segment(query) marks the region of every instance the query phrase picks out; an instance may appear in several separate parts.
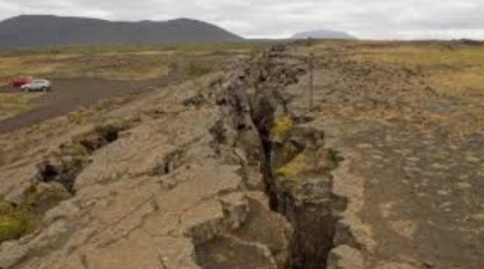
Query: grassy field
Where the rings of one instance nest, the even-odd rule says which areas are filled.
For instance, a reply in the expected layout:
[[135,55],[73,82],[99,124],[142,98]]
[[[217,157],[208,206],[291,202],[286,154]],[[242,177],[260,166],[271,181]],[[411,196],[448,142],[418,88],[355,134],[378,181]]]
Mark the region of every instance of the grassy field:
[[[260,45],[248,44],[225,44],[223,45],[191,45],[169,46],[110,46],[88,47],[73,47],[44,49],[22,50],[0,51],[0,84],[6,83],[13,77],[24,75],[52,77],[59,78],[97,78],[127,80],[140,80],[156,78],[177,71],[203,70],[207,72],[223,67],[228,58],[239,57],[247,57],[250,52]],[[198,75],[199,71],[193,74]]]
[[[175,46],[171,45],[147,46],[102,46],[80,47],[25,49],[0,51],[0,86],[7,84],[12,78],[23,76],[45,77],[49,79],[58,78],[74,78],[79,79],[88,78],[126,81],[155,79],[170,76],[182,76],[190,79],[223,69],[235,60],[248,57],[253,51],[263,46],[256,44],[222,44],[218,45],[183,45]],[[7,118],[28,110],[32,108],[32,100],[40,95],[34,94],[26,94],[13,91],[7,93],[0,93],[0,120]]]
[[[429,122],[437,122],[442,126],[452,126],[453,133],[462,138],[469,134],[478,133],[484,131],[484,43],[455,41],[438,42],[434,41],[404,42],[376,41],[326,41],[315,43],[307,48],[307,54],[313,52],[317,56],[326,57],[325,60],[330,63],[328,68],[336,68],[348,77],[346,88],[355,96],[366,96],[366,101],[378,100],[384,102],[398,97],[408,103],[412,109],[402,113],[403,105],[394,103],[389,105],[381,111],[376,109],[367,111],[357,110],[357,117],[372,119],[381,114],[389,118],[410,117],[416,118],[421,117],[421,125],[423,129]],[[353,75],[357,76],[353,79],[349,79]],[[364,89],[370,85],[370,89]]]
[[41,93],[0,93],[0,120],[6,119],[19,113],[27,111],[34,106],[31,102],[33,99],[37,98],[43,94]]
[[427,82],[440,93],[453,96],[484,96],[484,46],[478,45],[466,45],[455,42],[453,43],[377,43],[357,49],[354,55],[355,59],[361,61],[369,61],[375,63],[401,67],[417,73],[421,74]]

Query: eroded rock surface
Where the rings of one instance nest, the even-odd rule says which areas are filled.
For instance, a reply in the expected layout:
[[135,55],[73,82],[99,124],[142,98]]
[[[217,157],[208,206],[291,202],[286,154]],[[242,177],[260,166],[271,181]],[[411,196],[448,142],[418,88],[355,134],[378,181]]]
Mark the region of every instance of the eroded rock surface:
[[[116,117],[123,127],[114,130],[111,123],[88,129],[74,129],[41,156],[19,165],[23,168],[14,170],[7,166],[0,173],[1,181],[8,181],[7,177],[12,173],[21,178],[27,189],[37,188],[41,184],[64,186],[68,194],[55,203],[43,204],[39,211],[40,223],[35,232],[17,241],[5,242],[0,246],[0,265],[7,268],[167,268],[288,268],[292,262],[291,252],[294,229],[288,221],[269,207],[269,200],[264,192],[264,178],[260,169],[265,160],[259,133],[252,120],[249,89],[253,87],[253,95],[269,87],[284,87],[295,82],[302,71],[276,61],[283,60],[282,48],[267,51],[242,68],[222,77],[212,77],[201,83],[178,86],[135,101],[133,105],[107,113],[107,119]],[[28,198],[23,198],[16,187],[6,187],[2,189],[12,203],[23,204],[32,195],[24,190]],[[133,109],[140,116],[133,120]],[[193,99],[205,101],[193,105]],[[271,88],[273,94],[279,89]]]

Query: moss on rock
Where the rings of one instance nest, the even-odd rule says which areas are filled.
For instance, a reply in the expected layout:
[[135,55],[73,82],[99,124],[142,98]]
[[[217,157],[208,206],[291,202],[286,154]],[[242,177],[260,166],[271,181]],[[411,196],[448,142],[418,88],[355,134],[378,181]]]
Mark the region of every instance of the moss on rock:
[[0,242],[19,238],[24,235],[28,234],[32,229],[32,224],[31,217],[27,211],[21,208],[17,208],[13,206],[9,203],[4,201],[0,201]]
[[277,176],[287,178],[285,179],[290,179],[295,177],[305,171],[308,165],[310,160],[309,159],[304,153],[302,153],[297,156],[291,161],[277,170],[276,172]]
[[271,130],[271,135],[272,139],[282,139],[290,134],[293,129],[293,121],[290,117],[286,116],[287,117],[283,117],[276,120],[272,129]]

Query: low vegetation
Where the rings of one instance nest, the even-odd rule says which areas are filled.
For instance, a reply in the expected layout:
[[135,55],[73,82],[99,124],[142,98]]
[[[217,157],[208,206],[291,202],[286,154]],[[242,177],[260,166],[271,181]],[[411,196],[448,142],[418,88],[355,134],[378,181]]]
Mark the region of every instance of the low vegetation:
[[0,199],[0,242],[19,238],[24,235],[28,233],[32,230],[33,226],[31,216],[27,209],[15,207],[11,204]]
[[484,95],[484,45],[471,45],[455,42],[453,43],[414,43],[402,44],[382,43],[358,49],[354,56],[357,60],[402,67],[413,73],[421,74],[427,82],[433,86],[438,92],[452,96],[467,95]]
[[22,93],[14,92],[12,93],[0,93],[0,120],[8,118],[17,114],[23,112],[27,111],[33,108],[32,100],[41,96],[41,93],[32,93],[34,94],[26,93]]
[[286,179],[295,179],[295,177],[305,170],[309,165],[310,161],[308,157],[303,153],[301,153],[298,155],[292,160],[281,168],[277,169],[276,174],[277,176],[282,177]]
[[6,83],[13,77],[24,75],[53,77],[60,78],[98,78],[124,80],[135,80],[152,79],[167,75],[172,72],[186,73],[190,76],[198,76],[226,66],[228,59],[233,58],[226,56],[246,57],[256,48],[261,45],[253,44],[225,44],[215,45],[184,45],[174,46],[170,45],[146,46],[101,46],[29,49],[0,51],[0,84]]
[[[415,82],[419,81],[420,85],[428,91],[447,100],[447,105],[441,105],[444,112],[435,112],[426,116],[427,121],[439,122],[443,125],[453,124],[460,127],[455,131],[462,139],[465,135],[483,131],[484,125],[483,121],[484,107],[482,101],[484,97],[484,44],[477,42],[455,41],[451,42],[367,42],[362,44],[350,46],[352,59],[364,65],[380,66],[387,70],[399,70],[400,80],[411,79]],[[460,110],[455,110],[451,104],[460,106]]]
[[[202,44],[196,45],[111,46],[90,46],[5,50],[0,50],[0,121],[31,109],[33,105],[31,101],[40,95],[32,93],[28,94],[12,90],[7,90],[1,85],[7,85],[12,78],[23,76],[45,77],[49,79],[56,78],[90,78],[131,81],[136,80],[151,80],[168,77],[177,77],[196,78],[212,72],[220,71],[236,59],[248,57],[260,45],[254,44]],[[80,125],[83,121],[83,115],[74,113],[69,117]]]
[[281,139],[288,135],[292,130],[293,128],[293,122],[291,118],[289,117],[282,117],[284,118],[276,119],[276,120],[272,129],[271,130],[271,137],[274,139]]

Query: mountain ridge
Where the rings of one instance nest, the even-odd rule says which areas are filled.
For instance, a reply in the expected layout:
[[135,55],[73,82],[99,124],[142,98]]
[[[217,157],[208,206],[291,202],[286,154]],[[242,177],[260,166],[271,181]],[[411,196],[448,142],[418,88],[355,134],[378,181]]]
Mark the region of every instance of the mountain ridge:
[[194,19],[182,18],[164,21],[153,21],[147,20],[131,22],[127,21],[112,21],[94,18],[68,17],[49,15],[21,15],[0,22],[0,47],[25,47],[71,45],[96,45],[119,44],[166,44],[189,43],[213,43],[242,41],[242,38],[216,25]]

